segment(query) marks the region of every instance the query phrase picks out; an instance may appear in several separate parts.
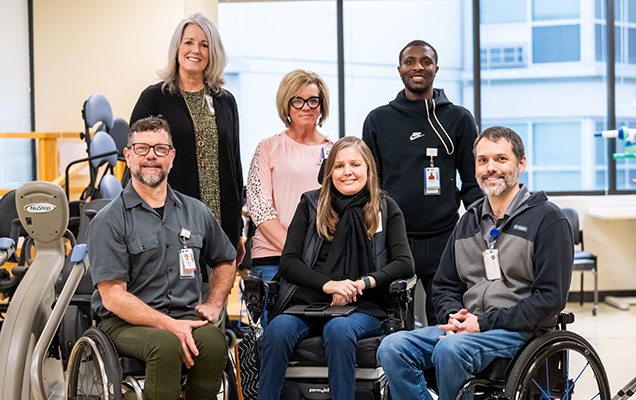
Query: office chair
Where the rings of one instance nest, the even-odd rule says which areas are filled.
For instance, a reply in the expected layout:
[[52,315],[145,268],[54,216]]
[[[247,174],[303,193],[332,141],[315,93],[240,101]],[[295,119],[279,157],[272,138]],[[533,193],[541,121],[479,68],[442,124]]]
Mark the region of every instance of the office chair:
[[580,250],[575,251],[573,268],[573,272],[581,272],[581,277],[580,304],[583,305],[584,285],[584,273],[589,272],[593,274],[594,278],[594,306],[592,312],[593,316],[597,314],[598,306],[598,279],[597,256],[584,250],[583,233],[580,229],[578,213],[573,208],[563,208],[563,211],[568,219],[572,228],[575,246],[580,246]]

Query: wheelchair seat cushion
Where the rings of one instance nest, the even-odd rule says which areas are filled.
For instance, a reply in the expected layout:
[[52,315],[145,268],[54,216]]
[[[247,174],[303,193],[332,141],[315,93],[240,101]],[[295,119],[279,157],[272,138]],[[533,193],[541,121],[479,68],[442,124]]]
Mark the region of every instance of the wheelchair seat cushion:
[[[290,359],[291,365],[298,366],[326,366],[327,364],[323,340],[321,336],[315,336],[303,340],[296,348]],[[356,366],[364,368],[374,368],[379,366],[376,359],[376,353],[381,341],[387,335],[382,335],[358,340],[358,349],[356,355]]]
[[120,362],[122,369],[123,376],[141,376],[145,375],[145,369],[146,365],[145,362],[139,359],[131,357],[120,357]]

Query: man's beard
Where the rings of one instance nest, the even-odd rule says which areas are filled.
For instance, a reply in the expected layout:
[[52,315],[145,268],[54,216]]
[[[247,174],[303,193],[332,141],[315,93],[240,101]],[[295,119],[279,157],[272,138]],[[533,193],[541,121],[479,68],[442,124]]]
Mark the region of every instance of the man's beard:
[[404,83],[406,88],[409,92],[417,94],[421,94],[426,92],[430,87],[430,85],[425,87],[419,87],[421,86],[415,87],[414,87],[405,82]]
[[[519,172],[518,166],[511,174],[497,174],[487,175],[483,176],[478,179],[478,183],[483,192],[488,196],[497,197],[501,196],[507,193],[518,184]],[[499,178],[503,178],[503,182],[495,187],[489,187],[484,183],[488,178],[494,176]]]
[[[165,180],[167,176],[167,172],[162,169],[161,168],[159,174],[147,174],[145,177],[142,171],[144,165],[140,165],[139,168],[131,169],[132,174],[138,181],[147,186],[154,188],[158,186]],[[147,164],[144,166],[156,166],[158,165],[152,164]]]

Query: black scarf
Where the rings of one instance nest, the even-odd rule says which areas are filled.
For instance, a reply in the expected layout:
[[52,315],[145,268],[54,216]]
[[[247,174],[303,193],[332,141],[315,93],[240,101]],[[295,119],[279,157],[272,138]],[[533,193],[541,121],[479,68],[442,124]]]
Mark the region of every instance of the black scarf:
[[331,198],[333,209],[340,217],[324,267],[325,274],[335,280],[349,279],[354,280],[373,271],[373,258],[371,248],[371,242],[368,238],[363,211],[363,207],[367,204],[370,198],[370,193],[366,187],[356,194],[347,196],[340,193],[332,185]]

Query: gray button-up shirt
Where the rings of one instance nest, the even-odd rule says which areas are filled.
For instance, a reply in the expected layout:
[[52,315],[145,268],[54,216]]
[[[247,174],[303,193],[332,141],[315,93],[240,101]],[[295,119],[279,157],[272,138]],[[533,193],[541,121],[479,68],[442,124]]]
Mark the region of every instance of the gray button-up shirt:
[[[88,249],[92,279],[95,286],[101,281],[114,280],[127,282],[127,290],[155,310],[176,318],[196,314],[195,306],[199,303],[202,283],[201,268],[214,267],[220,263],[231,262],[236,258],[236,251],[206,206],[197,200],[174,191],[169,187],[162,217],[138,195],[130,183],[122,194],[110,203],[96,215],[90,226],[88,241]],[[183,248],[179,235],[182,228],[190,230],[191,234],[185,245],[192,250],[197,267],[194,278],[184,279],[180,277],[179,250]],[[92,308],[102,318],[114,315],[103,307],[101,296],[97,290],[93,293]]]

